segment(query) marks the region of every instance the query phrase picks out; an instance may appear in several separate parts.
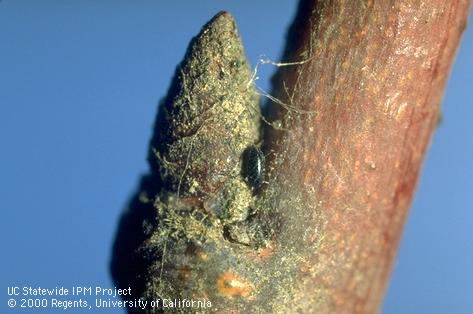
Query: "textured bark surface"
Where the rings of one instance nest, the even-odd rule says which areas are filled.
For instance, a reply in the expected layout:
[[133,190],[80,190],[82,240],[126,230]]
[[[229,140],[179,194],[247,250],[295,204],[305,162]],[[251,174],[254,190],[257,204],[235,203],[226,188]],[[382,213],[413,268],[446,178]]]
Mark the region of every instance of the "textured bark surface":
[[[270,107],[274,116],[286,121],[288,132],[278,132],[269,127],[265,141],[268,147],[292,156],[279,171],[280,176],[295,181],[295,185],[315,189],[317,204],[308,204],[307,210],[312,212],[312,224],[320,227],[315,230],[323,238],[317,250],[307,253],[308,270],[301,268],[299,284],[303,300],[310,299],[315,286],[324,290],[325,301],[311,308],[317,312],[374,312],[380,304],[407,211],[411,201],[421,162],[439,114],[439,105],[454,53],[465,25],[469,7],[468,1],[302,1],[295,21],[290,31],[284,61],[308,60],[303,65],[282,68],[274,81],[278,98],[285,103],[307,111],[314,111],[313,115],[292,113],[281,106]],[[298,165],[299,172],[295,173],[293,165]]]
[[[165,101],[165,115],[161,111],[151,145],[150,161],[151,172],[141,183],[139,190],[121,221],[114,248],[112,271],[115,281],[120,288],[132,287],[134,294],[130,299],[184,298],[210,300],[213,306],[204,311],[233,312],[373,313],[379,308],[407,210],[410,204],[421,162],[437,120],[443,87],[467,17],[469,2],[464,0],[402,1],[301,1],[296,19],[291,27],[283,60],[292,64],[281,67],[273,80],[273,100],[267,108],[262,138],[257,138],[254,119],[260,113],[249,105],[254,102],[254,91],[246,81],[246,65],[231,16],[226,13],[218,14],[192,43],[205,43],[202,47],[192,46],[180,69]],[[261,141],[266,160],[266,176],[262,187],[254,191],[240,175],[241,151]],[[233,143],[234,137],[225,138],[225,125],[252,125],[250,136]],[[234,99],[225,93],[225,87],[242,94]],[[231,79],[230,71],[243,71],[237,82]],[[199,125],[188,132],[185,128],[195,122]],[[242,109],[237,120],[231,110]],[[202,141],[197,153],[192,147]],[[223,95],[215,98],[214,88]],[[185,313],[193,310],[188,308],[180,308]],[[213,161],[207,167],[203,160]]]

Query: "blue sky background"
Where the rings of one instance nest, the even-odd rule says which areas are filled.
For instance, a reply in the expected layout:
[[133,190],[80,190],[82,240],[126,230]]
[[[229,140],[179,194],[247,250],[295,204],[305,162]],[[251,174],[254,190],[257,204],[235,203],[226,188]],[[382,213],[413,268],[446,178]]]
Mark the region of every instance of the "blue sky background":
[[[3,287],[1,312],[7,312],[7,285],[40,285],[46,287],[82,285],[113,287],[108,268],[111,247],[120,213],[137,185],[138,177],[147,170],[146,151],[159,99],[164,96],[176,65],[181,59],[189,41],[214,14],[223,9],[230,11],[236,20],[251,64],[255,65],[261,54],[277,60],[283,48],[285,31],[295,12],[294,1],[187,1],[50,1],[2,0],[0,4],[0,236],[2,252],[0,276]],[[473,109],[472,102],[473,64],[473,28],[468,28],[457,56],[443,103],[444,121],[435,134],[425,162],[415,198],[406,226],[383,307],[382,313],[471,313],[473,309]],[[260,68],[260,86],[268,90],[268,79],[274,68],[265,66]]]

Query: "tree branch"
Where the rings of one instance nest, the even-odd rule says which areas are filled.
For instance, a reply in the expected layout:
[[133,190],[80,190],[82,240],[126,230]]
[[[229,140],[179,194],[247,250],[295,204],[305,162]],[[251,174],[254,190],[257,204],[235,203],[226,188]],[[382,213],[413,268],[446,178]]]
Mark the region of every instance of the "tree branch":
[[[219,312],[263,312],[372,313],[378,309],[426,148],[439,114],[439,102],[454,53],[465,25],[469,4],[467,0],[330,1],[302,0],[289,34],[282,64],[273,80],[274,91],[264,118],[258,111],[256,94],[232,18],[228,13],[219,13],[192,42],[160,110],[150,147],[151,173],[145,177],[122,219],[114,247],[112,273],[119,288],[133,287],[132,299],[139,297],[148,302],[148,311],[156,312],[159,308],[149,306],[152,300],[175,299],[209,300],[213,306],[199,310]],[[258,147],[262,140],[266,174],[261,186],[263,158]],[[260,117],[264,126],[263,138],[257,138]],[[184,307],[180,311],[197,310]]]
[[[465,28],[469,5],[468,1],[301,1],[297,17],[291,28],[284,60],[288,62],[308,59],[306,63],[298,66],[281,68],[274,81],[279,99],[306,111],[314,111],[312,115],[299,115],[276,105],[269,108],[274,118],[283,120],[290,132],[280,132],[268,127],[265,142],[269,148],[292,157],[279,170],[279,176],[297,186],[313,189],[314,197],[302,211],[311,211],[309,238],[323,238],[316,248],[306,253],[306,268],[299,273],[297,289],[301,299],[308,300],[313,296],[314,287],[323,291],[324,302],[308,306],[318,312],[374,312],[379,306],[408,208],[411,201],[421,162],[439,114],[439,103],[452,60],[462,32]],[[304,214],[291,211],[289,220]],[[312,247],[311,240],[306,240],[301,247]],[[298,165],[298,172],[294,172],[294,165]]]

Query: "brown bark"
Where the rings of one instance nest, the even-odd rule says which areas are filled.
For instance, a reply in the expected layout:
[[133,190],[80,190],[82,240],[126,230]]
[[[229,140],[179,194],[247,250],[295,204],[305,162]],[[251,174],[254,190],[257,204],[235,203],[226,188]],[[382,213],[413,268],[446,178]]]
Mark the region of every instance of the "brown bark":
[[[265,143],[267,153],[271,150],[290,156],[278,170],[278,182],[288,182],[303,189],[314,190],[314,196],[305,209],[310,211],[310,224],[317,227],[307,228],[308,234],[290,237],[303,246],[313,248],[315,239],[321,239],[316,249],[306,253],[295,282],[295,300],[308,303],[303,309],[320,313],[345,312],[370,313],[376,311],[380,304],[407,211],[411,201],[422,159],[439,115],[439,103],[452,60],[467,19],[469,2],[464,0],[378,1],[310,1],[301,1],[297,17],[291,28],[284,60],[288,62],[303,61],[301,65],[282,67],[274,80],[277,96],[285,105],[275,105],[270,108],[273,119],[283,120],[284,132],[267,127]],[[306,215],[293,211],[281,212],[283,224],[288,224],[297,216]],[[314,288],[323,292],[323,302],[313,302]],[[290,227],[283,232],[293,232]]]
[[[274,94],[265,119],[266,125],[262,146],[266,157],[266,177],[261,187],[262,171],[254,172],[264,161],[260,156],[249,169],[259,183],[243,178],[240,168],[241,157],[248,148],[257,149],[259,112],[249,73],[231,15],[223,12],[214,17],[191,43],[186,57],[177,72],[158,118],[149,156],[151,171],[144,179],[122,218],[114,247],[112,271],[117,286],[132,289],[131,301],[138,297],[151,301],[161,298],[202,299],[213,303],[204,311],[231,312],[374,313],[379,307],[406,214],[410,204],[422,159],[439,114],[439,104],[446,78],[468,14],[468,0],[400,0],[394,1],[302,0],[290,31],[283,60],[292,64],[281,67],[274,79]],[[148,312],[158,312],[158,307],[148,307]]]

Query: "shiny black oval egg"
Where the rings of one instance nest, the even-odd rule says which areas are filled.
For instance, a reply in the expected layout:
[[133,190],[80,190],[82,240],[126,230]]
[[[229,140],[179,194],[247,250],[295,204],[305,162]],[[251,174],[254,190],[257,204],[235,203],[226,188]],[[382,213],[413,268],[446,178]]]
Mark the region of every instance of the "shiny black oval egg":
[[265,159],[264,155],[260,149],[253,145],[247,148],[244,152],[242,157],[242,174],[249,186],[254,190],[258,189],[261,185],[263,181],[264,177],[264,167]]

